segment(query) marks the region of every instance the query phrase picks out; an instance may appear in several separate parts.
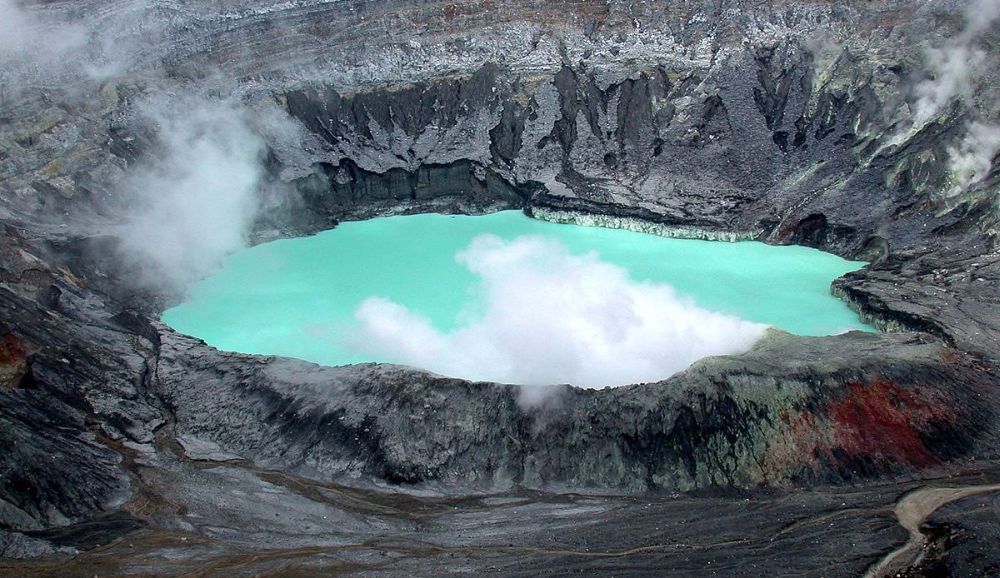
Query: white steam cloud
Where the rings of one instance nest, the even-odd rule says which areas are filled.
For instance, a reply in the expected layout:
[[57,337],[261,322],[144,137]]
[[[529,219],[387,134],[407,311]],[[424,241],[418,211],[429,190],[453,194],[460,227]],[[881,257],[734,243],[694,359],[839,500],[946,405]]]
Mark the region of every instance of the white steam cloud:
[[939,114],[942,110],[954,97],[965,94],[969,88],[971,79],[977,74],[986,57],[983,51],[964,44],[958,44],[942,48],[930,48],[926,51],[927,65],[935,76],[918,84],[914,90],[919,99],[915,102],[912,122],[914,126],[921,127]]
[[86,45],[87,37],[85,30],[77,25],[47,20],[22,7],[14,0],[0,0],[0,106],[8,98],[16,97],[19,91],[26,86],[35,86],[44,84],[59,76],[67,67],[64,57]]
[[967,131],[960,143],[947,149],[949,158],[953,184],[948,194],[952,196],[960,193],[972,184],[981,180],[986,177],[1000,148],[1000,127],[977,122],[973,122],[968,125]]
[[14,0],[0,0],[0,54],[5,56],[21,50],[28,38],[27,31],[34,27],[35,23],[29,14],[24,11]]
[[77,25],[58,22],[51,22],[23,8],[14,0],[0,0],[0,57],[5,59],[18,58],[30,58],[42,61],[52,59],[86,43],[86,34],[83,28]]
[[623,269],[599,260],[595,254],[573,255],[555,239],[527,236],[508,242],[492,235],[480,235],[456,258],[480,278],[484,307],[475,318],[450,334],[439,331],[426,319],[385,298],[369,297],[355,313],[359,326],[349,345],[360,353],[456,377],[530,385],[567,383],[594,388],[660,380],[685,368],[702,357],[746,351],[763,333],[766,326],[702,309],[691,300],[678,295],[670,286],[632,281]]
[[[913,113],[908,127],[892,141],[898,144],[939,115],[952,100],[958,97],[970,98],[978,77],[982,75],[985,67],[990,64],[990,56],[976,45],[976,40],[1000,18],[1000,0],[974,0],[968,4],[965,14],[966,23],[961,32],[947,42],[943,47],[926,50],[926,62],[932,77],[919,83],[915,88],[917,99],[912,108]],[[958,195],[987,176],[1000,146],[1000,127],[980,121],[970,121],[960,143],[947,149],[951,174],[951,187],[943,193],[947,196]]]
[[[266,144],[284,143],[284,148],[299,142],[299,129],[285,113],[259,103],[253,110],[232,100],[192,96],[182,97],[160,94],[135,105],[139,119],[156,128],[157,147],[139,165],[129,168],[120,187],[121,196],[130,206],[123,225],[115,230],[123,240],[120,256],[138,272],[137,285],[176,289],[211,272],[226,254],[244,246],[262,199],[275,191],[261,190]],[[78,10],[70,3],[20,2],[16,0],[0,0],[0,106],[23,95],[26,89],[58,89],[65,95],[94,97],[99,83],[110,80],[140,65],[148,66],[146,80],[155,85],[160,82],[160,61],[172,35],[185,33],[184,21],[174,19],[178,7],[144,0],[122,0],[105,10]],[[220,78],[210,79],[212,70],[202,70],[201,93],[227,93],[231,84]]]
[[125,73],[140,62],[157,69],[163,54],[162,38],[179,28],[169,15],[177,10],[168,5],[140,0],[125,0],[114,3],[105,10],[76,8],[72,2],[53,2],[0,0],[0,103],[17,98],[26,89],[58,90],[75,93]]
[[970,38],[977,37],[988,30],[996,20],[1000,19],[1000,0],[973,0],[969,5],[966,12],[967,18],[967,24],[962,34]]
[[966,8],[966,23],[962,31],[941,48],[931,48],[926,51],[927,64],[933,77],[918,84],[915,90],[918,98],[914,108],[913,125],[919,128],[935,117],[952,98],[962,95],[967,95],[972,86],[971,80],[980,74],[988,55],[973,44],[985,32],[1000,15],[1000,0],[974,0]]
[[124,185],[133,201],[132,219],[120,232],[124,254],[142,274],[141,284],[178,288],[211,272],[227,254],[245,246],[248,233],[258,209],[258,190],[261,181],[265,140],[255,129],[250,113],[236,104],[214,100],[186,98],[174,101],[161,97],[146,102],[142,108],[143,115],[158,127],[158,149],[130,173]]

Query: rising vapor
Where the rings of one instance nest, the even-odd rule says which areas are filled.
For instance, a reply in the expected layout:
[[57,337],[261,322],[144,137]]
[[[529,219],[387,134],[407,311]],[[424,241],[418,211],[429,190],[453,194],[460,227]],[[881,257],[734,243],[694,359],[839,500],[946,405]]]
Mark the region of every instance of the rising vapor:
[[120,231],[124,256],[135,269],[142,272],[139,281],[142,285],[177,289],[211,272],[228,253],[243,247],[257,211],[265,145],[264,138],[254,129],[249,112],[230,102],[191,97],[176,99],[161,97],[147,100],[141,107],[143,116],[158,128],[158,148],[130,173],[124,184],[124,196],[132,200],[129,222]]
[[117,1],[112,9],[82,14],[73,8],[72,3],[20,3],[16,0],[0,0],[0,105],[6,99],[15,99],[26,89],[56,90],[69,94],[90,93],[102,83],[124,75],[140,61],[147,66],[147,72],[162,73],[160,41],[174,30],[170,14],[174,11],[169,5],[141,0]]
[[[929,48],[926,52],[926,64],[930,77],[916,85],[914,91],[917,99],[912,108],[912,118],[904,132],[914,133],[941,114],[954,98],[971,98],[974,82],[983,72],[988,63],[987,53],[977,46],[977,41],[1000,17],[1000,0],[974,0],[968,4],[965,13],[966,21],[962,31],[941,47]],[[966,127],[966,132],[959,143],[947,148],[952,185],[943,193],[947,196],[958,195],[977,182],[986,177],[1000,148],[1000,127],[980,120],[971,120]],[[904,136],[899,134],[894,141],[901,142]]]
[[84,28],[76,24],[46,20],[23,8],[14,0],[0,0],[0,106],[9,98],[16,98],[25,87],[51,84],[66,71],[73,68],[66,61],[87,44],[87,34]]
[[[155,128],[157,146],[137,165],[128,168],[118,192],[129,206],[116,233],[122,238],[121,257],[138,273],[137,284],[174,290],[210,272],[226,254],[245,246],[248,232],[258,212],[266,142],[275,139],[297,143],[298,131],[285,113],[264,106],[251,111],[233,100],[155,93],[135,104],[140,121]],[[60,86],[63,93],[94,97],[100,84],[127,72],[140,59],[154,60],[156,41],[170,30],[169,9],[143,0],[126,0],[112,10],[74,23],[72,10],[34,10],[13,0],[0,0],[0,104],[19,96],[24,89]],[[162,70],[155,68],[149,76],[154,87]],[[214,92],[226,92],[221,85]],[[208,78],[211,70],[201,71]]]
[[993,160],[1000,149],[1000,127],[979,122],[972,122],[968,125],[966,133],[958,144],[947,148],[949,163],[949,167],[952,177],[952,187],[948,192],[948,196],[954,196],[965,190],[972,184],[981,180],[987,176],[993,164]]
[[31,59],[41,64],[51,61],[84,44],[87,39],[86,31],[80,26],[68,23],[47,21],[22,7],[14,0],[0,0],[0,57],[8,61],[12,59]]
[[914,89],[918,99],[914,106],[912,123],[917,128],[921,127],[941,112],[945,105],[957,96],[967,96],[972,85],[971,80],[980,74],[987,58],[986,53],[975,45],[978,38],[991,27],[992,23],[1000,17],[1000,0],[974,0],[967,6],[965,14],[966,23],[961,32],[951,39],[942,47],[930,48],[926,51],[926,65],[931,77],[919,83]]
[[445,333],[434,328],[428,320],[391,301],[378,297],[368,298],[356,311],[358,327],[348,344],[359,353],[464,378],[530,385],[567,383],[593,388],[660,380],[683,369],[702,357],[746,351],[763,333],[765,326],[700,308],[668,286],[633,281],[623,269],[599,260],[595,254],[573,255],[555,239],[527,236],[508,242],[492,235],[481,235],[456,258],[479,278],[483,308],[455,332]]

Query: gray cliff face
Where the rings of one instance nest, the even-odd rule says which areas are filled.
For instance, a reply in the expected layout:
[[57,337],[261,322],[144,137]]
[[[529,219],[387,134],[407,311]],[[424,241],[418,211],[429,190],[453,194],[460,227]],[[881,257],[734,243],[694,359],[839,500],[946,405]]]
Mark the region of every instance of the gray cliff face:
[[[433,487],[619,489],[631,492],[857,481],[880,475],[891,476],[927,466],[946,456],[989,459],[996,435],[977,431],[977,424],[994,420],[992,399],[979,397],[989,386],[972,366],[964,368],[938,345],[905,338],[882,343],[872,336],[854,334],[834,340],[801,340],[776,332],[740,359],[709,359],[662,383],[596,391],[567,388],[550,403],[527,409],[517,403],[517,388],[430,376],[410,369],[376,365],[328,368],[264,359],[250,366],[239,356],[205,356],[196,342],[175,338],[161,350],[160,386],[181,434],[208,441],[265,467],[351,483],[371,479]],[[897,412],[908,417],[880,423],[880,412]],[[858,430],[879,429],[882,439],[869,439]],[[779,352],[795,349],[795,360],[780,359]],[[193,380],[203,385],[195,392],[187,385]]]
[[[949,474],[995,479],[1000,442],[996,411],[1000,404],[1000,261],[995,243],[1000,162],[990,157],[985,175],[957,191],[953,155],[975,122],[998,122],[998,103],[984,96],[951,99],[925,122],[915,122],[926,47],[945,45],[963,27],[962,5],[918,2],[782,3],[765,7],[751,2],[224,2],[209,12],[200,2],[173,2],[139,13],[129,1],[38,5],[40,16],[81,18],[96,31],[89,48],[111,38],[125,46],[108,80],[97,83],[81,75],[86,59],[104,61],[83,49],[42,68],[10,68],[0,102],[0,405],[0,522],[0,557],[68,556],[125,535],[139,548],[76,556],[68,567],[80,575],[141,573],[185,541],[177,573],[209,561],[213,574],[344,568],[376,572],[429,572],[441,556],[466,556],[463,568],[530,575],[551,568],[637,572],[673,567],[679,576],[714,562],[722,575],[745,574],[741,559],[770,575],[802,575],[822,566],[855,576],[906,537],[880,513],[902,489]],[[746,355],[706,359],[662,382],[595,391],[560,385],[544,403],[526,404],[517,386],[461,381],[397,366],[321,367],[295,360],[220,352],[155,321],[177,291],[137,284],[142,266],[120,258],[122,220],[133,210],[127,176],[159,155],[162,133],[137,110],[145,98],[165,91],[239,102],[254,114],[277,107],[293,120],[292,136],[267,142],[260,203],[251,234],[253,242],[317,232],[347,219],[423,211],[478,213],[517,207],[539,218],[621,227],[668,235],[803,244],[873,263],[836,281],[831,289],[884,333],[808,338],[772,331]],[[990,57],[968,82],[971,95],[989,94],[998,84],[996,26],[974,39]],[[607,559],[579,562],[596,540],[608,539],[601,524],[633,527],[607,545]],[[987,572],[988,565],[952,558],[940,539],[928,564]],[[957,501],[937,516],[945,529],[979,500]],[[955,548],[984,547],[978,516]],[[668,544],[657,520],[669,520],[683,543]],[[749,500],[767,524],[739,509],[735,496]],[[798,517],[805,511],[816,520],[836,519],[837,531]],[[250,560],[239,552],[263,546],[270,550]],[[323,548],[348,547],[334,563]],[[497,534],[471,520],[490,519]]]
[[[957,215],[935,217],[935,210],[912,210],[921,202],[938,203],[947,183],[947,157],[941,151],[961,135],[963,119],[945,115],[914,134],[906,134],[906,117],[897,113],[913,80],[917,39],[929,32],[917,15],[932,21],[930,9],[918,10],[912,3],[855,5],[840,8],[795,6],[779,17],[736,4],[717,9],[666,10],[645,14],[607,14],[600,33],[570,26],[542,32],[528,54],[500,52],[468,62],[462,42],[451,58],[456,66],[447,78],[419,76],[420,58],[402,84],[362,89],[347,79],[294,82],[284,96],[288,109],[317,137],[306,160],[334,165],[349,161],[339,180],[349,180],[352,163],[373,172],[469,161],[513,184],[535,186],[534,204],[602,213],[623,213],[669,224],[757,232],[775,242],[795,241],[855,254],[891,238],[893,250],[921,245],[919,226],[943,227],[961,219],[972,207],[961,207]],[[479,44],[502,43],[504,26],[484,26],[476,32]],[[295,170],[306,170],[298,157]],[[817,39],[818,26],[827,34]]]

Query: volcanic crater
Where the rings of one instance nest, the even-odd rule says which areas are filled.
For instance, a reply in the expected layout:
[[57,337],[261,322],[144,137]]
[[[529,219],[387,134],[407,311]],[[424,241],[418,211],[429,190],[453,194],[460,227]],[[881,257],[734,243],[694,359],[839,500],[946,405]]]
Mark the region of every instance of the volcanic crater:
[[[990,575],[1000,558],[995,523],[1000,452],[1000,255],[996,245],[1000,166],[989,128],[999,121],[997,3],[863,2],[410,2],[404,0],[176,3],[83,0],[9,6],[44,34],[84,30],[80,43],[52,57],[6,50],[0,98],[0,440],[0,574],[45,575],[308,575],[334,571],[392,575],[495,569],[506,575],[589,573],[689,575],[711,569],[722,575],[860,575],[918,537],[888,568],[913,574]],[[597,390],[561,385],[541,402],[526,403],[518,386],[445,378],[414,368],[384,364],[327,367],[287,358],[221,352],[158,321],[204,270],[203,260],[251,243],[315,234],[345,221],[414,213],[484,214],[516,208],[535,218],[687,238],[804,245],[871,264],[837,279],[830,289],[880,331],[807,338],[772,329],[746,353],[707,358],[663,381]],[[959,487],[930,529],[914,537],[890,513],[901,493],[923,487]],[[973,55],[956,88],[943,96],[949,50]]]

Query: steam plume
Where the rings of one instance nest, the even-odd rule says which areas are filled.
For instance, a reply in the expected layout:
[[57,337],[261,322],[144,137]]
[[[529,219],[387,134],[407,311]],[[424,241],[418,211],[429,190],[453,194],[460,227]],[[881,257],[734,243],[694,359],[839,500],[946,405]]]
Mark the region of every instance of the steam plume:
[[746,351],[763,333],[765,326],[702,309],[667,286],[634,281],[619,267],[600,261],[594,254],[572,255],[559,241],[541,237],[521,237],[508,243],[493,235],[481,235],[456,258],[480,278],[485,305],[482,314],[452,333],[440,333],[430,322],[394,302],[378,297],[368,298],[355,313],[360,328],[350,344],[359,352],[453,376],[530,385],[565,383],[594,388],[660,380],[706,356]]
[[948,193],[950,197],[960,193],[972,184],[981,180],[986,177],[1000,148],[1000,127],[979,122],[973,122],[968,125],[967,132],[959,144],[948,148],[949,161],[953,184]]
[[[989,57],[985,52],[976,46],[976,40],[1000,18],[1000,0],[974,0],[965,8],[966,23],[961,32],[947,42],[943,47],[931,48],[926,51],[927,64],[932,77],[919,83],[915,88],[917,99],[913,107],[913,114],[908,131],[912,132],[921,128],[941,113],[949,102],[958,97],[969,98],[976,79],[982,74]],[[958,195],[972,185],[986,177],[992,165],[992,161],[1000,147],[1000,127],[973,119],[966,127],[966,133],[958,144],[948,148],[949,166],[952,176],[952,186],[945,192],[946,196]],[[905,136],[899,134],[893,142],[901,142]]]
[[257,190],[262,176],[262,157],[265,151],[264,139],[253,129],[251,118],[247,111],[231,103],[205,99],[187,98],[174,100],[159,98],[144,103],[143,114],[158,127],[159,148],[130,174],[125,183],[126,194],[134,199],[132,219],[121,231],[125,256],[144,273],[141,282],[146,285],[179,287],[209,273],[225,255],[244,246],[258,206]]
[[18,96],[23,89],[31,87],[63,91],[72,94],[79,90],[87,91],[102,82],[124,74],[140,61],[156,69],[163,54],[159,41],[173,30],[168,14],[171,8],[142,0],[129,0],[114,3],[113,9],[81,13],[69,3],[51,3],[35,2],[31,6],[14,0],[0,0],[0,100]]
[[16,97],[23,88],[45,84],[60,76],[68,67],[64,60],[65,56],[80,48],[86,43],[87,37],[84,29],[77,25],[61,22],[45,20],[34,13],[23,8],[13,0],[0,0],[0,106],[8,98]]
[[1000,15],[1000,0],[973,0],[966,9],[966,24],[961,32],[942,47],[928,49],[926,53],[928,67],[933,76],[916,86],[917,101],[914,108],[913,126],[921,127],[938,114],[947,103],[953,98],[967,93],[971,86],[971,80],[980,73],[987,57],[985,52],[975,46],[975,42],[992,24]]
[[29,58],[41,61],[51,60],[86,42],[86,33],[80,26],[62,22],[47,21],[20,6],[15,0],[0,0],[0,57],[7,59],[25,59]]

